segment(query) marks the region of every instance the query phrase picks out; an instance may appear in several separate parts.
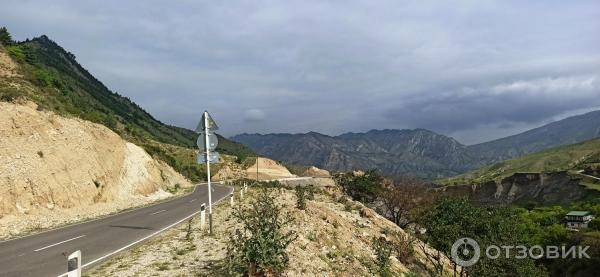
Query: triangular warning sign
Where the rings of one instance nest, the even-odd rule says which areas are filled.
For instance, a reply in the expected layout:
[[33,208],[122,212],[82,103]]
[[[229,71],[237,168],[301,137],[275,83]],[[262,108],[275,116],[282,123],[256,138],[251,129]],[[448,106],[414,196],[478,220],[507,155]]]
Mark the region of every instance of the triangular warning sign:
[[[208,123],[208,129],[213,131],[219,129],[217,125],[210,115],[206,110],[197,126],[195,131],[198,132],[203,132],[205,128],[205,122],[207,121]],[[208,120],[205,120],[205,118],[206,116]]]

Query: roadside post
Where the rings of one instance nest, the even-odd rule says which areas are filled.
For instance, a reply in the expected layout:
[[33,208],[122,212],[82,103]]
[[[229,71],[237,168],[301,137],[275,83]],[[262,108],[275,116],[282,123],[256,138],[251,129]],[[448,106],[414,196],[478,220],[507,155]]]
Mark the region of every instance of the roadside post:
[[205,204],[204,202],[201,206],[200,211],[200,225],[201,231],[204,231],[205,229]]
[[242,189],[240,189],[240,201],[244,200],[243,199],[244,194],[244,190]]
[[212,234],[213,230],[212,211],[212,192],[211,179],[210,164],[219,163],[219,153],[213,150],[216,149],[218,142],[217,136],[213,132],[219,128],[207,111],[205,111],[196,129],[196,132],[201,133],[197,141],[197,145],[199,149],[198,163],[202,164],[206,164],[207,173],[208,195],[209,201],[208,205],[209,209],[209,234]]
[[81,252],[82,251],[78,250],[68,256],[67,261],[67,277],[81,277]]
[[234,192],[232,191],[230,195],[230,204],[232,208],[234,205]]

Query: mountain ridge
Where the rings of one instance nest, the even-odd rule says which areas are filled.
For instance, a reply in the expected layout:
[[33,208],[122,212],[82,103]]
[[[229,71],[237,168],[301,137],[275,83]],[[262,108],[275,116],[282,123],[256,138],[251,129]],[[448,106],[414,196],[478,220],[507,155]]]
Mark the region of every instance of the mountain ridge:
[[[187,129],[166,124],[155,118],[130,99],[112,91],[77,62],[75,55],[65,49],[45,35],[19,42],[11,41],[0,43],[0,51],[15,67],[15,73],[0,77],[0,100],[7,102],[19,101],[23,99],[35,102],[40,110],[48,110],[63,116],[73,116],[104,125],[125,139],[142,147],[153,156],[162,160],[193,181],[199,181],[205,178],[205,169],[196,162],[196,133]],[[252,151],[240,144],[220,136],[220,143],[216,150],[226,154],[237,156],[240,163],[248,156],[255,155]]]
[[[583,114],[569,117],[517,134],[487,142],[471,145],[465,145],[453,138],[423,128],[407,129],[373,129],[363,133],[349,132],[334,136],[312,132],[292,134],[283,133],[263,134],[241,134],[230,137],[232,140],[242,143],[260,154],[288,163],[317,166],[328,170],[341,171],[376,168],[388,175],[414,175],[425,178],[442,178],[460,174],[501,161],[559,146],[577,143],[600,137],[600,111],[593,111]],[[321,150],[324,154],[316,155],[317,150]]]

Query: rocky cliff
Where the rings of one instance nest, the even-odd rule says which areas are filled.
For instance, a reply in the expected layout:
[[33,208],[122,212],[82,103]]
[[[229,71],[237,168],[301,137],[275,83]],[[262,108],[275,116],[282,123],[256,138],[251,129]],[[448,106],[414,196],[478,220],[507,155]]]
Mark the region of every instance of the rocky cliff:
[[553,173],[518,173],[503,179],[498,182],[492,181],[476,185],[466,185],[446,186],[435,189],[447,195],[460,196],[467,196],[479,203],[490,204],[523,204],[531,202],[546,205],[565,204],[569,204],[575,201],[600,197],[600,191],[589,189],[579,184],[579,180],[571,176],[565,172],[555,172]]

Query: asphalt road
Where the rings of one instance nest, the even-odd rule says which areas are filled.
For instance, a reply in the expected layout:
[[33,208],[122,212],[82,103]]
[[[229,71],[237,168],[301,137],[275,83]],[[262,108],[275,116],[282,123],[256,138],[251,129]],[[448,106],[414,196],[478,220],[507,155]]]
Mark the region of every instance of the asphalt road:
[[[66,273],[66,256],[62,256],[65,252],[69,254],[77,250],[82,250],[82,266],[87,267],[150,237],[176,225],[199,212],[202,203],[208,203],[208,191],[206,185],[198,185],[193,193],[183,197],[154,205],[121,213],[108,217],[41,233],[13,240],[0,242],[0,276],[58,276]],[[232,188],[220,185],[214,185],[212,197],[213,203],[225,198],[231,193]]]

